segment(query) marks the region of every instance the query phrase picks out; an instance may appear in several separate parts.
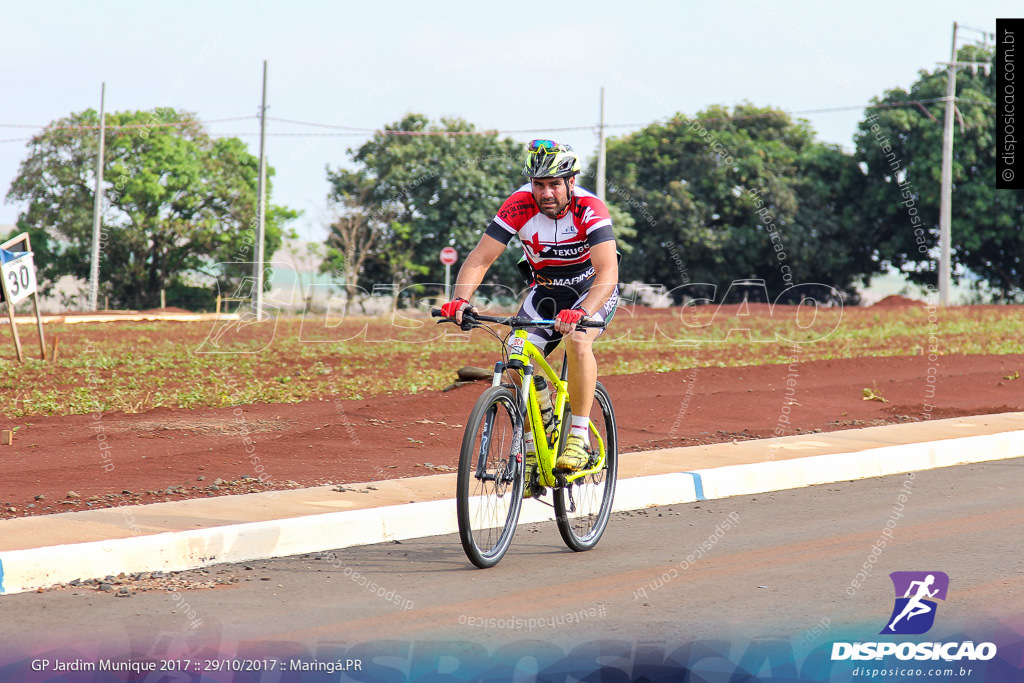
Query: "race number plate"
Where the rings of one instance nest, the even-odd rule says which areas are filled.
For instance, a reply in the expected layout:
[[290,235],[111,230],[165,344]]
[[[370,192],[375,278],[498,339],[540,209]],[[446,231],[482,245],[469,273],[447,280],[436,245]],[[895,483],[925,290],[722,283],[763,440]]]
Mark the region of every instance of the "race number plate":
[[25,252],[24,254],[0,265],[0,272],[6,284],[6,290],[12,304],[16,305],[34,293],[37,288],[36,275],[32,252]]
[[519,354],[523,354],[525,342],[525,338],[520,336],[515,336],[512,340],[510,346],[510,355]]

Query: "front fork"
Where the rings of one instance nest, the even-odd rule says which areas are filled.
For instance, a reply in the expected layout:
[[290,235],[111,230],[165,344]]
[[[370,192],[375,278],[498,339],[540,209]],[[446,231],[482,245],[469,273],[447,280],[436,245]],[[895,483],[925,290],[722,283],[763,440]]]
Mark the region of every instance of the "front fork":
[[492,386],[498,386],[506,369],[517,370],[522,371],[523,379],[519,388],[519,414],[521,418],[521,423],[525,423],[528,415],[528,404],[529,390],[532,385],[534,370],[533,366],[518,360],[513,360],[506,364],[500,361],[496,362],[494,367],[492,379]]
[[[512,437],[513,443],[518,445],[514,453],[507,461],[505,471],[500,473],[501,479],[506,482],[513,481],[517,467],[521,467],[523,463],[524,449],[520,447],[523,443],[524,427],[527,411],[529,389],[532,385],[533,367],[526,364],[523,368],[524,377],[518,403],[518,419],[514,427]],[[500,474],[489,475],[486,471],[487,458],[494,421],[497,415],[497,406],[493,406],[487,413],[483,432],[481,439],[476,472],[476,479],[493,480],[498,478]],[[495,364],[492,386],[497,386],[504,371],[504,364],[500,361]]]
[[[513,443],[523,445],[524,428],[528,413],[528,398],[533,376],[533,366],[517,360],[509,363],[507,369],[523,370],[523,379],[518,396],[518,419],[513,431]],[[478,459],[477,478],[491,479],[486,473],[487,446],[496,413],[496,409],[487,413],[485,425],[485,435],[481,440],[481,451]],[[515,474],[516,466],[523,466],[524,449],[518,446],[514,457],[509,457],[503,477],[507,481],[511,481]],[[494,367],[492,379],[492,386],[498,386],[507,366],[501,361],[497,361]]]

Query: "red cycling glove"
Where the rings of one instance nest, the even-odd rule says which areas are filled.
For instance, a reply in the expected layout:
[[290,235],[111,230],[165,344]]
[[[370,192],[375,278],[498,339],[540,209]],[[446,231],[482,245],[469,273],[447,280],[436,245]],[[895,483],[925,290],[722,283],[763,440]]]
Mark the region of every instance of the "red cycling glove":
[[441,310],[442,316],[450,318],[455,316],[456,312],[462,309],[464,305],[468,306],[469,302],[462,298],[457,298],[442,305]]
[[560,311],[556,316],[556,320],[568,324],[575,324],[588,315],[588,313],[582,307],[574,309],[568,309]]

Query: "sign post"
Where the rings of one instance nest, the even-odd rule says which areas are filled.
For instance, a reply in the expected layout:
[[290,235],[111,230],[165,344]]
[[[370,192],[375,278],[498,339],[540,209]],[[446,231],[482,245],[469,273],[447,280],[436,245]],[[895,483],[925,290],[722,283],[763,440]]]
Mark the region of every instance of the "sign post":
[[440,262],[445,265],[445,296],[446,300],[451,299],[451,289],[450,282],[451,266],[457,262],[458,258],[458,253],[452,246],[445,246],[440,253]]
[[23,354],[14,316],[14,306],[31,296],[38,329],[41,359],[47,360],[44,335],[38,300],[36,272],[28,232],[17,235],[0,245],[0,294],[5,302],[17,354],[19,361],[23,361]]

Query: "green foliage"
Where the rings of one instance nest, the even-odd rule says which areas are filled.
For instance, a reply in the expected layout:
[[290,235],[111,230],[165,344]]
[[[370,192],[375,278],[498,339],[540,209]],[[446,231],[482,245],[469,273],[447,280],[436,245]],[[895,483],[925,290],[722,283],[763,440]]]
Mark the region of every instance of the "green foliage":
[[632,215],[627,211],[610,202],[606,204],[612,221],[613,231],[615,235],[617,248],[621,254],[626,255],[631,254],[634,248],[633,243],[637,235],[636,221]]
[[[505,198],[521,184],[522,146],[509,138],[499,139],[496,134],[477,134],[473,125],[459,119],[442,119],[440,124],[431,124],[424,115],[412,114],[386,128],[404,134],[378,134],[350,154],[357,168],[328,170],[332,200],[343,207],[344,216],[359,212],[366,219],[365,232],[376,234],[359,275],[364,286],[386,281],[401,286],[414,282],[444,282],[444,267],[437,258],[443,246],[455,246],[463,260],[473,247]],[[492,283],[518,282],[513,256],[500,259],[487,278]],[[334,240],[330,257],[336,266],[346,263],[345,250]],[[441,131],[471,133],[464,135],[429,135]],[[349,254],[348,263],[359,258],[354,252]]]
[[216,308],[217,290],[207,287],[189,285],[179,281],[175,281],[166,288],[166,299],[168,306],[172,305],[192,311],[213,312]]
[[[870,109],[856,136],[858,159],[868,168],[863,204],[878,232],[877,245],[882,256],[918,284],[935,285],[939,224],[944,102]],[[995,121],[993,105],[995,94],[995,73],[960,69],[956,78],[957,107],[960,117],[954,128],[952,175],[951,255],[952,265],[966,268],[1006,299],[1024,299],[1024,191],[995,190]],[[945,97],[948,71],[938,68],[930,72],[921,71],[918,80],[907,90],[891,89],[872,103],[886,105]],[[975,45],[960,48],[959,61],[991,61],[992,51]]]
[[854,161],[838,149],[815,142],[813,130],[804,122],[791,120],[785,112],[743,104],[731,111],[721,106],[710,107],[691,120],[680,114],[668,122],[655,124],[623,138],[608,141],[608,200],[634,217],[633,255],[624,261],[620,280],[664,284],[669,290],[694,283],[709,283],[719,288],[719,297],[732,281],[747,278],[763,279],[773,299],[790,286],[817,282],[846,291],[857,277],[878,269],[855,209],[860,176]]
[[[100,290],[116,307],[145,308],[158,304],[160,289],[181,286],[189,273],[205,272],[230,287],[252,268],[216,266],[219,262],[253,261],[256,217],[258,161],[237,138],[212,139],[192,114],[159,107],[151,111],[122,112],[105,115],[108,126],[134,126],[107,132],[103,164],[105,185],[101,235]],[[28,209],[18,217],[18,231],[29,231],[44,292],[64,275],[89,278],[99,117],[92,109],[55,121],[29,143],[30,153],[9,189],[8,200],[28,201]],[[281,245],[281,225],[298,214],[284,207],[267,207],[265,254],[267,258]]]

